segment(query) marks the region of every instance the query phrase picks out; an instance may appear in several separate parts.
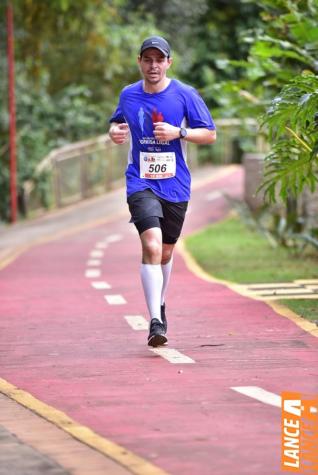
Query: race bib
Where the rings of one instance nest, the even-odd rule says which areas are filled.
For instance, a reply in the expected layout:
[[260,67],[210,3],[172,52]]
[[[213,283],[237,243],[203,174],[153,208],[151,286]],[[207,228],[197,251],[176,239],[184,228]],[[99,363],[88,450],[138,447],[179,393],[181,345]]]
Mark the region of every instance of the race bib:
[[174,177],[176,172],[176,158],[174,152],[159,153],[145,152],[140,152],[140,177],[148,179],[164,179]]

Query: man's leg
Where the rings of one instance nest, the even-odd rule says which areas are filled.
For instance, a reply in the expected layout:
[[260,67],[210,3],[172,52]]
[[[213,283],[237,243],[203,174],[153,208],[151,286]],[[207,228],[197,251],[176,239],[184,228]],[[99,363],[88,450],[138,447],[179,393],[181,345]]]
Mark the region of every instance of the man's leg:
[[141,278],[146,301],[151,319],[156,318],[162,323],[161,316],[161,299],[163,283],[163,275],[161,266],[162,252],[162,237],[161,228],[154,228],[148,229],[140,234],[140,236],[142,247],[142,251]]
[[165,295],[170,279],[171,272],[173,263],[173,256],[174,244],[165,244],[164,242],[162,250],[162,256],[161,265],[163,277],[163,283],[161,297],[161,305],[164,305],[165,301]]
[[161,295],[161,319],[164,325],[165,330],[167,333],[167,321],[165,309],[165,295],[170,279],[171,272],[173,263],[173,252],[175,244],[169,244],[163,243],[162,256],[161,266],[162,270],[163,278],[163,283]]
[[173,255],[174,247],[180,235],[184,220],[188,203],[187,202],[175,203],[164,201],[163,204],[164,219],[160,220],[163,239],[162,260],[161,262],[163,275],[163,284],[161,298],[161,316],[166,332],[167,330],[167,323],[165,299],[166,292],[170,279],[173,263]]
[[156,347],[162,345],[167,342],[165,326],[162,321],[161,314],[161,298],[163,282],[163,276],[161,267],[162,251],[162,237],[161,228],[155,227],[143,231],[140,235],[142,246],[141,278],[146,301],[151,319],[148,340],[148,345]]
[[150,331],[147,343],[155,347],[167,341],[165,336],[167,325],[165,313],[165,305],[160,303],[164,302],[166,290],[169,282],[172,266],[172,255],[175,244],[180,234],[186,211],[187,206],[186,202],[178,203],[174,203],[159,199],[151,190],[147,189],[141,192],[136,192],[127,199],[133,221],[139,233],[142,246],[142,251],[141,278],[147,305],[151,318]]

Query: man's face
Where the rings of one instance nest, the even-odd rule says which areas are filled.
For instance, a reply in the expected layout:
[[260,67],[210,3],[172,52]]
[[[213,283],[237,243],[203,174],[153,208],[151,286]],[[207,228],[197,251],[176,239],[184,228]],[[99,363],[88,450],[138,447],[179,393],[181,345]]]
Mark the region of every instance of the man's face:
[[138,58],[138,62],[143,76],[146,81],[151,84],[156,84],[160,82],[166,76],[166,72],[169,68],[172,62],[172,58],[167,58],[162,52],[155,48],[149,48],[143,52],[142,56]]

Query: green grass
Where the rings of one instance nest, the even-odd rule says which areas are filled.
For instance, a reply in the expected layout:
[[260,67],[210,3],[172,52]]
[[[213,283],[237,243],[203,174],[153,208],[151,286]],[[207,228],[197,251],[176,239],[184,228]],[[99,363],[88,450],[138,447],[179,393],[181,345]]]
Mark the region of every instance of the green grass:
[[[308,249],[306,253],[301,255],[296,255],[286,248],[281,247],[273,248],[265,238],[257,232],[247,228],[237,217],[214,224],[197,233],[190,236],[186,239],[186,246],[200,266],[214,277],[242,284],[255,283],[291,282],[296,279],[318,279],[318,257],[317,252]],[[282,303],[304,317],[310,320],[318,320],[318,300],[281,300]]]

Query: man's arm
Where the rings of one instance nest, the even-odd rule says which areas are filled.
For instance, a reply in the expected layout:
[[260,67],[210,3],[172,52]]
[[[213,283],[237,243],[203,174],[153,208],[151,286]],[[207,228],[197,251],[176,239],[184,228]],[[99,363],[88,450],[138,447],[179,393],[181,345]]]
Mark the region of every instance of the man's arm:
[[128,124],[124,123],[120,123],[112,122],[112,123],[109,130],[109,135],[112,141],[116,144],[122,144],[126,142],[128,140],[129,130]]
[[[187,132],[187,136],[183,139],[196,144],[212,144],[216,139],[216,131],[205,128],[186,128]],[[180,138],[180,128],[176,127],[164,122],[157,122],[153,124],[155,128],[154,131],[155,139],[163,141],[178,139]]]
[[216,140],[216,130],[212,130],[205,128],[196,128],[192,129],[190,128],[186,128],[187,132],[187,134],[184,140],[197,144],[211,144],[215,142]]

